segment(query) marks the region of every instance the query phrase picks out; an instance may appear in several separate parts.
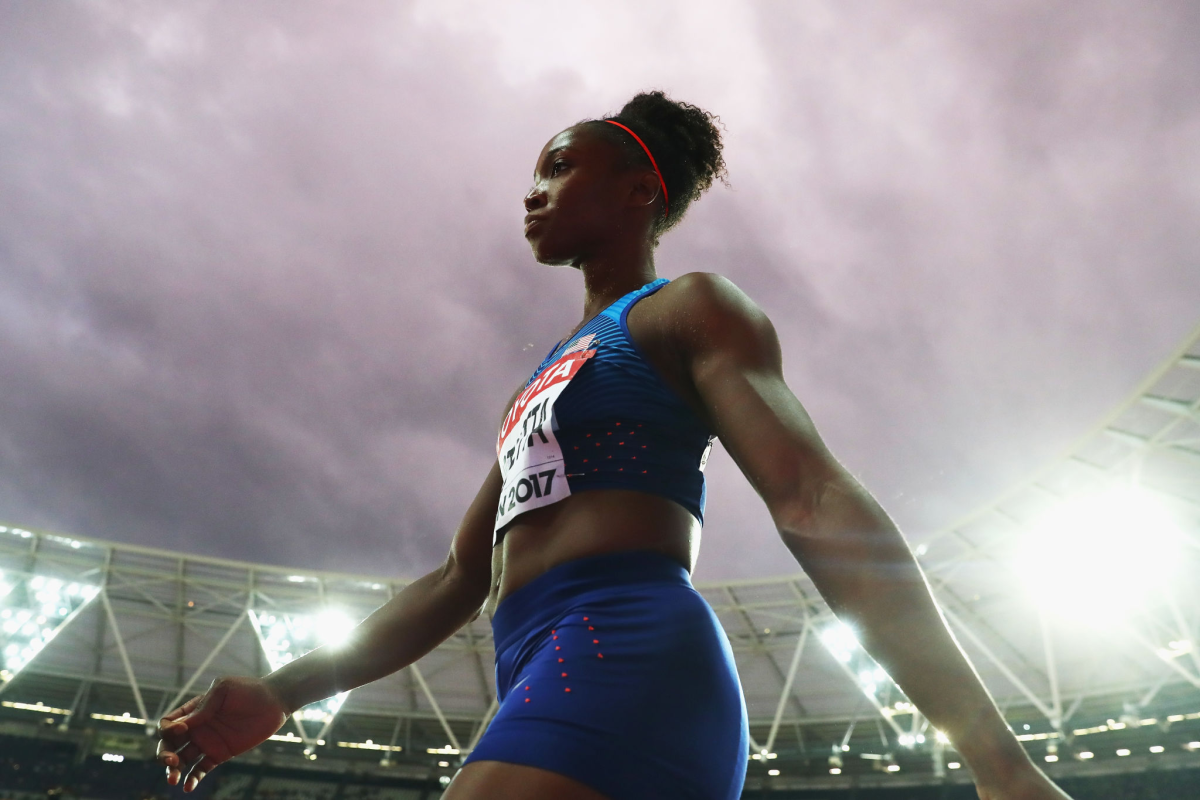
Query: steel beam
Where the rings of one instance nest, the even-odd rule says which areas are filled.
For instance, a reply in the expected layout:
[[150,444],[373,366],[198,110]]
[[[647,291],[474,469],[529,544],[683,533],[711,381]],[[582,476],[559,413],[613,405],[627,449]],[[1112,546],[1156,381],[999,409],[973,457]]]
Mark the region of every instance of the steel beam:
[[150,719],[121,633],[108,595],[106,585],[99,593],[128,679],[129,684],[133,692],[136,704],[141,717],[150,723]]
[[248,615],[248,610],[244,610],[236,619],[216,645],[210,651],[206,657],[183,686],[167,705],[168,709],[173,708],[186,696],[194,683],[203,673],[220,652]]
[[1159,648],[1129,625],[1125,625],[1123,628],[1129,636],[1142,645],[1164,664],[1182,676],[1195,687],[1200,689],[1200,678],[1178,663],[1178,659],[1162,658],[1158,653]]
[[462,751],[461,755],[465,755],[473,750],[478,744],[493,717],[498,710],[499,706],[499,702],[498,698],[493,698],[491,703],[483,718],[482,718],[476,731],[470,741],[466,750]]
[[810,626],[807,621],[802,627],[782,690],[765,746],[768,751],[773,752],[773,748],[783,712],[789,698],[797,671],[810,631]]
[[[769,664],[781,682],[786,681],[786,676],[759,637],[757,628],[746,611],[742,609],[732,587],[726,586],[724,590],[736,609],[737,608],[755,645],[757,652],[762,655]],[[793,697],[792,699],[801,715],[806,713],[805,706]]]
[[1052,709],[1035,693],[1006,665],[996,655],[957,615],[948,608],[943,605],[942,610],[947,619],[980,650],[1005,677],[1049,720],[1053,721],[1055,715]]
[[453,748],[461,752],[462,748],[459,743],[429,686],[415,661],[409,667],[430,704],[437,718],[441,724]]
[[889,725],[898,736],[904,735],[906,733],[893,718],[889,709],[887,709],[872,695],[867,694],[858,683],[858,678],[854,673],[848,664],[834,657],[835,662],[839,667],[850,679],[859,693],[866,696],[868,700],[878,713],[881,718]]
[[1038,612],[1039,623],[1051,694],[1052,709],[1054,714],[1051,720],[1053,727],[1061,733],[1062,729],[1063,709],[1057,674],[1057,665],[1051,636],[1044,612],[1039,607]]

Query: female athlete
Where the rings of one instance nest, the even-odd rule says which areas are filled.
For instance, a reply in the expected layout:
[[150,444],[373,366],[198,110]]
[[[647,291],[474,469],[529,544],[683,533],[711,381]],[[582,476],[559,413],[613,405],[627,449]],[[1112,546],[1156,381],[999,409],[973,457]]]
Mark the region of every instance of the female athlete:
[[784,542],[838,616],[856,627],[864,646],[968,762],[984,800],[1047,800],[1066,797],[1029,761],[944,624],[911,551],[889,517],[826,449],[801,405],[784,382],[778,340],[766,315],[728,280],[705,272],[657,280],[653,256],[657,242],[724,170],[719,131],[710,113],[655,92],[636,95],[615,117],[576,124],[553,137],[539,154],[526,204],[525,235],[539,263],[578,268],[584,281],[583,321],[551,351],[505,408],[493,466],[454,536],[443,565],[410,585],[359,625],[343,647],[317,649],[261,679],[225,678],[160,721],[159,758],[171,783],[190,791],[216,766],[268,739],[298,707],[392,674],[419,659],[492,603],[499,712],[443,796],[448,800],[732,800],[742,793],[748,754],[747,719],[731,651],[716,617],[688,580],[698,552],[704,505],[704,460],[716,435],[766,503]]

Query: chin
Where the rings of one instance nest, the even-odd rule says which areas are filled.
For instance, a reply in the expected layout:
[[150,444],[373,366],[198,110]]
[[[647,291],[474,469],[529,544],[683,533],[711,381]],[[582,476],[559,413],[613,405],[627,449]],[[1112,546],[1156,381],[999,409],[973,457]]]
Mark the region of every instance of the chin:
[[553,248],[543,241],[531,241],[530,244],[533,256],[538,263],[549,266],[572,266],[576,261],[575,255],[566,253],[560,249]]

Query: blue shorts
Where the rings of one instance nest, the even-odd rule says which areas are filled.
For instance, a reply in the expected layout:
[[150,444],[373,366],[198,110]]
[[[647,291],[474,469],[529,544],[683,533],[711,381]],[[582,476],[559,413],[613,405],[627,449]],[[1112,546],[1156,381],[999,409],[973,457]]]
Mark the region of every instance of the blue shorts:
[[676,561],[652,551],[631,551],[585,558],[556,566],[503,599],[492,620],[496,651],[496,682],[501,705],[489,728],[465,762],[492,760],[543,768],[575,779],[614,800],[736,800],[742,793],[748,758],[748,728],[745,706],[730,645],[710,605],[692,588],[687,571]]

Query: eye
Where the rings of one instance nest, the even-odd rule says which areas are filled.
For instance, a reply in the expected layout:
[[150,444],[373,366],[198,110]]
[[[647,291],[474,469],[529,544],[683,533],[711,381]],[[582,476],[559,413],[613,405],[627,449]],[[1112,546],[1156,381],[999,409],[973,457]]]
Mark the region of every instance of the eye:
[[566,162],[562,160],[558,160],[552,165],[551,176],[555,175],[560,171],[560,167],[565,167],[567,166]]

